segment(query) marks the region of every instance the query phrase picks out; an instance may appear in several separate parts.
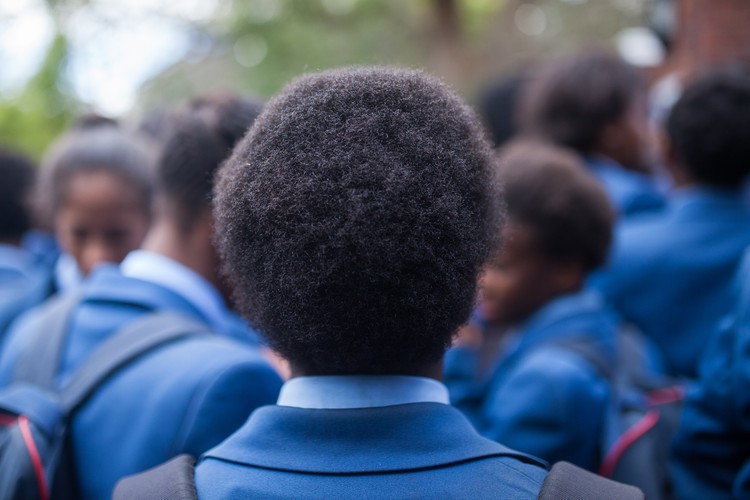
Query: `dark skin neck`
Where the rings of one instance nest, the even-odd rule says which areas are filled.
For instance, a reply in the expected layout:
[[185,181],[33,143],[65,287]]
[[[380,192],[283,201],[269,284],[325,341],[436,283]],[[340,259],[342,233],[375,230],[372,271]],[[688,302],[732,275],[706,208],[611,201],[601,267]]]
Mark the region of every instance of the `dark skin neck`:
[[213,220],[211,207],[207,207],[189,229],[182,228],[177,218],[173,216],[174,212],[168,209],[161,210],[141,246],[142,249],[165,256],[191,269],[217,288],[222,290],[222,284],[218,270],[218,257],[212,242],[213,232]]
[[17,247],[21,246],[22,241],[21,237],[10,237],[8,238],[0,238],[0,244]]
[[[389,373],[370,373],[346,374],[347,375],[358,375],[409,376],[413,376],[429,378],[439,381],[443,381],[443,362],[442,358],[439,362],[431,364],[419,369],[407,369]],[[330,373],[322,374],[308,371],[300,367],[292,365],[291,368],[291,378],[306,376],[311,376],[324,375],[329,376],[338,374]]]

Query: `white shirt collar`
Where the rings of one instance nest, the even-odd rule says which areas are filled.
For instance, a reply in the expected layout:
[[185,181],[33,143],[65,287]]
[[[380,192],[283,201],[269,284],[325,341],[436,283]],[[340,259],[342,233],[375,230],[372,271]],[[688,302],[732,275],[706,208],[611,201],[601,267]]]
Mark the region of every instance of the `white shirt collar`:
[[119,267],[124,276],[150,282],[163,287],[182,297],[192,304],[206,319],[215,328],[222,330],[229,311],[221,295],[214,286],[194,271],[174,260],[159,254],[142,250],[137,250],[128,254]]
[[312,409],[341,409],[378,407],[427,402],[449,404],[448,389],[441,383],[433,379],[411,376],[392,376],[354,375],[352,376],[314,376],[293,378],[283,385],[277,402],[278,406],[285,406]]

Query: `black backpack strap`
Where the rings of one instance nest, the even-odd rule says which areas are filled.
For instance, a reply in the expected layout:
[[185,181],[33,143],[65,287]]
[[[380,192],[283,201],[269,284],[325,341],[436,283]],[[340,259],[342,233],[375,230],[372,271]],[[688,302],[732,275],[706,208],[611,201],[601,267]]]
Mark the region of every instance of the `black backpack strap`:
[[113,500],[197,500],[197,494],[194,482],[194,475],[195,459],[189,455],[180,455],[175,458],[161,465],[136,475],[126,477],[118,482],[113,493]]
[[72,292],[66,294],[62,294],[50,300],[38,313],[42,316],[38,321],[36,330],[28,333],[29,340],[17,362],[14,373],[14,381],[25,382],[46,389],[52,389],[58,369],[62,351],[70,324],[70,320],[82,297],[80,293]]
[[567,462],[557,462],[545,479],[537,499],[542,500],[644,500],[645,496],[638,488],[609,480],[575,466]]
[[194,336],[212,334],[207,326],[178,314],[167,312],[147,313],[142,317],[132,321],[94,351],[83,365],[77,369],[71,380],[63,388],[60,395],[62,408],[69,414],[82,404],[110,375],[145,354],[168,343]]
[[592,365],[599,375],[605,379],[610,381],[614,380],[615,372],[616,367],[612,365],[612,361],[606,358],[599,347],[593,342],[586,340],[570,340],[572,341],[561,342],[555,345],[566,349],[575,353]]

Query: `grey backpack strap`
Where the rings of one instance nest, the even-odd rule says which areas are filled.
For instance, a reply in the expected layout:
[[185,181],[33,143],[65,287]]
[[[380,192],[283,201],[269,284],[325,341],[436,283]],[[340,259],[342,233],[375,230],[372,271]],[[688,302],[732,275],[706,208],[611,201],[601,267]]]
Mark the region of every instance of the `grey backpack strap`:
[[567,462],[557,462],[545,479],[538,497],[539,500],[644,500],[645,496],[638,488],[609,480],[575,466]]
[[33,331],[28,332],[29,340],[16,365],[14,375],[14,381],[25,382],[46,389],[52,389],[59,366],[62,351],[70,324],[70,320],[82,297],[80,293],[73,292],[62,294],[50,300],[38,313],[42,316],[34,326],[38,327]]
[[112,495],[113,500],[197,500],[197,494],[194,482],[194,475],[195,459],[189,455],[179,455],[179,456],[161,465],[136,475],[126,477],[118,482]]
[[71,379],[62,389],[60,396],[62,406],[68,414],[81,405],[109,376],[138,358],[168,343],[177,341],[188,337],[212,334],[207,326],[178,314],[167,312],[146,313],[143,317],[132,321],[106,341],[91,354],[86,362],[78,368]]

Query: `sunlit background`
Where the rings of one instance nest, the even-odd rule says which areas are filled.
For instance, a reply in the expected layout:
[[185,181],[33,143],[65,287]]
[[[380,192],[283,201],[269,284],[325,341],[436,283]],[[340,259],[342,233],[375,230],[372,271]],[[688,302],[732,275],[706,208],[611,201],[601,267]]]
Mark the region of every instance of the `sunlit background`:
[[540,1],[484,0],[11,0],[0,2],[0,141],[37,157],[77,112],[93,111],[111,116],[137,116],[208,90],[235,90],[262,97],[271,95],[293,76],[308,71],[349,64],[397,64],[424,68],[445,78],[471,100],[488,79],[581,45],[604,44],[616,47],[633,62],[645,66],[659,66],[664,56],[664,45],[656,35],[668,34],[674,21],[669,1],[641,0],[552,0]]

